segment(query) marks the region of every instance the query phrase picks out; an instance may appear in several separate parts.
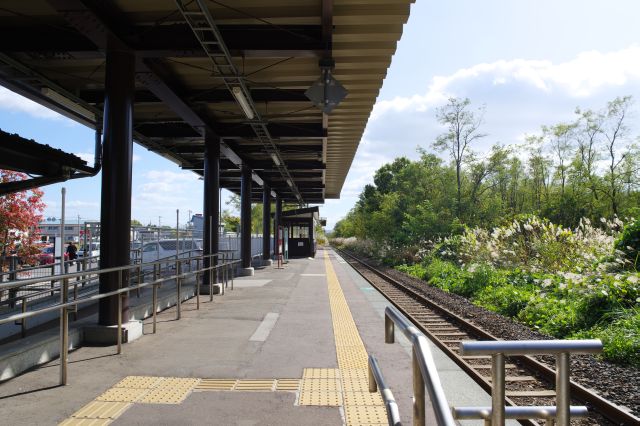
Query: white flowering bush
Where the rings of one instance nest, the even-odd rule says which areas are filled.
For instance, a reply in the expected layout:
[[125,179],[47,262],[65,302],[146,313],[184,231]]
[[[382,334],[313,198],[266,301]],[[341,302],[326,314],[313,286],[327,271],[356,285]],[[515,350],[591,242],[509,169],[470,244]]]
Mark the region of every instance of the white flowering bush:
[[531,272],[567,272],[586,273],[597,268],[599,263],[608,258],[612,262],[625,261],[614,257],[613,244],[622,223],[618,218],[611,222],[605,221],[605,228],[594,227],[588,219],[582,219],[578,227],[572,230],[532,215],[515,219],[507,225],[489,230],[478,228],[470,229],[457,238],[458,246],[456,255],[460,264],[485,263],[498,268],[512,269],[517,268]]

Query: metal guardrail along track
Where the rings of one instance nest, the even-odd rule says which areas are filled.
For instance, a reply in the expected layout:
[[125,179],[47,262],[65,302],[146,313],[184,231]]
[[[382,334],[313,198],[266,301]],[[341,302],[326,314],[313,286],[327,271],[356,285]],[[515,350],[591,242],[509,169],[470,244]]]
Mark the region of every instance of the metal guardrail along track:
[[[481,358],[459,356],[457,352],[459,341],[471,339],[498,340],[498,338],[469,322],[445,308],[438,305],[410,287],[401,283],[368,263],[347,252],[333,248],[351,261],[350,265],[366,280],[379,291],[420,329],[426,336],[487,392],[491,394],[491,383],[486,374],[482,374],[477,370],[486,370],[473,364]],[[593,410],[616,424],[627,425],[640,424],[640,419],[578,383],[571,381],[571,397],[592,406]],[[556,371],[530,356],[508,357],[524,369],[544,379],[544,387],[548,387],[554,380]],[[554,396],[543,396],[521,395],[511,393],[505,400],[508,405],[518,406],[517,401],[523,398],[549,399]],[[386,283],[381,285],[366,277],[367,272],[373,273]],[[514,381],[530,381],[525,377],[516,375],[517,369],[512,368]],[[537,423],[530,421],[520,421],[521,424],[532,425]],[[453,343],[455,339],[455,346],[447,346]],[[537,394],[543,395],[544,391]]]

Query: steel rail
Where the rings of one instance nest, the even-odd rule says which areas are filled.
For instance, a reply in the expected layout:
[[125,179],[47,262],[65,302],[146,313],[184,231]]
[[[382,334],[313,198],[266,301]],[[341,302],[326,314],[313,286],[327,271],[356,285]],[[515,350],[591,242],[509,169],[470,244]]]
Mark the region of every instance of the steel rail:
[[[367,262],[348,252],[334,247],[336,251],[347,256],[387,282],[419,302],[438,312],[460,326],[484,340],[499,340],[498,338],[456,314],[428,299],[420,293],[386,274]],[[600,414],[616,424],[627,425],[640,424],[640,418],[625,410],[616,404],[604,398],[593,391],[574,381],[570,381],[570,390],[572,397],[590,405]],[[387,294],[358,270],[354,268],[361,276],[375,287],[395,306],[399,309],[424,333],[477,383],[487,392],[491,393],[491,382],[487,380],[450,348],[443,343],[432,333],[409,313],[405,312],[403,308]],[[521,362],[523,366],[537,373],[549,383],[554,383],[556,375],[555,370],[530,356],[512,356],[512,358]],[[506,398],[507,405],[517,406],[512,400]],[[523,424],[534,424],[536,423],[519,420]]]

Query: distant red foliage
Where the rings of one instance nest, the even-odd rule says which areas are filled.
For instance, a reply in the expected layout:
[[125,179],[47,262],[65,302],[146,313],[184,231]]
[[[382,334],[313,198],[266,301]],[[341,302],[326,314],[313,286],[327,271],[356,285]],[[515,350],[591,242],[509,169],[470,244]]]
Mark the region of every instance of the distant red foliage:
[[[23,263],[34,263],[39,253],[40,230],[38,225],[41,220],[45,204],[42,200],[43,192],[38,188],[22,191],[0,197],[0,248],[2,252],[2,263],[4,267],[6,256],[14,253],[18,255]],[[27,179],[27,175],[23,173],[0,169],[0,183],[11,182]]]

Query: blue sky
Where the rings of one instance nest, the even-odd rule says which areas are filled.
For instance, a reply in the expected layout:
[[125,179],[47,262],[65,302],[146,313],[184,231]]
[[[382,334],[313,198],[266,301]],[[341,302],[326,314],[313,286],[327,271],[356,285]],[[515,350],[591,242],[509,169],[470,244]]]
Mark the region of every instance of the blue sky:
[[[640,13],[640,2],[633,0],[584,1],[570,0],[556,1],[468,0],[433,1],[417,0],[407,24],[343,189],[341,200],[329,200],[321,209],[321,215],[327,217],[329,230],[352,207],[362,187],[370,182],[376,169],[401,154],[415,159],[417,145],[429,149],[432,142],[441,131],[434,119],[435,108],[445,102],[448,96],[469,97],[474,105],[486,104],[484,131],[490,135],[475,149],[480,153],[493,143],[521,144],[524,134],[537,132],[541,125],[572,119],[575,106],[598,109],[617,96],[640,94],[640,43],[636,20]],[[175,224],[176,209],[180,209],[182,222],[186,221],[188,211],[202,212],[202,184],[193,173],[181,171],[178,166],[136,145],[134,151],[132,217],[146,223]],[[0,87],[0,128],[82,156],[88,159],[93,155],[93,132]],[[100,176],[45,187],[46,216],[60,217],[60,187],[67,187],[67,216],[82,220],[99,218]],[[632,125],[634,136],[638,130]]]

